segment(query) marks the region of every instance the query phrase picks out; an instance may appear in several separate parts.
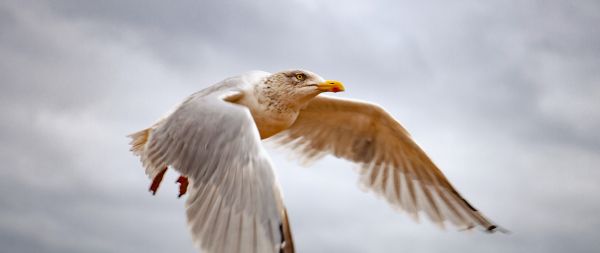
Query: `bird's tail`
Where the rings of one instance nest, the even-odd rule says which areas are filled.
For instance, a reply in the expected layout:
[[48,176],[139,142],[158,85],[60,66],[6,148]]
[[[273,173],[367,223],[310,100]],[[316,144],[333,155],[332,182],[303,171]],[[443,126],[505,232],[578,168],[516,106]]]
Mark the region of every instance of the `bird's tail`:
[[143,130],[133,133],[127,136],[132,139],[130,143],[131,147],[130,151],[131,151],[136,155],[140,157],[148,140],[151,129],[152,128],[148,128]]

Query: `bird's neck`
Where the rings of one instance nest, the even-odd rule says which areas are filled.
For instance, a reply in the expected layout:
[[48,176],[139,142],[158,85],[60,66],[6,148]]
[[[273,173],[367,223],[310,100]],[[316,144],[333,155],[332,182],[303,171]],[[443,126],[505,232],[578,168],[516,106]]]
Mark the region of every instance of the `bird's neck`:
[[309,101],[318,94],[311,94],[307,95],[294,93],[294,91],[285,87],[271,85],[267,82],[264,82],[254,87],[254,92],[257,102],[265,106],[265,110],[275,114],[287,114],[291,113],[296,114],[307,105]]
[[290,127],[295,121],[298,116],[300,110],[309,102],[312,97],[299,97],[292,93],[283,90],[279,90],[275,87],[263,86],[255,86],[253,90],[238,103],[248,107],[260,133],[261,138],[264,139],[276,134]]

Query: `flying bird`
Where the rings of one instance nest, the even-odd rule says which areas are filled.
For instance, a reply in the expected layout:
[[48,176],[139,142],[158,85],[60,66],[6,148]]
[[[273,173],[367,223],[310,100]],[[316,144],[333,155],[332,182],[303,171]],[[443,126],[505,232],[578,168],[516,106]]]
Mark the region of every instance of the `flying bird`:
[[295,252],[289,219],[272,165],[261,141],[268,138],[289,149],[304,160],[313,160],[328,154],[358,163],[361,183],[396,207],[417,218],[421,211],[434,222],[442,226],[447,222],[464,229],[479,227],[491,233],[499,228],[470,204],[457,192],[440,170],[414,141],[402,125],[381,107],[371,103],[319,95],[325,92],[338,92],[346,90],[339,81],[326,80],[312,72],[304,70],[288,70],[272,74],[261,71],[253,71],[229,78],[189,96],[171,113],[148,128],[131,134],[131,151],[140,158],[146,173],[152,181],[150,191],[155,194],[164,175],[169,167],[182,174],[177,181],[180,185],[179,196],[189,193],[186,203],[187,219],[195,246],[207,253],[236,252]]

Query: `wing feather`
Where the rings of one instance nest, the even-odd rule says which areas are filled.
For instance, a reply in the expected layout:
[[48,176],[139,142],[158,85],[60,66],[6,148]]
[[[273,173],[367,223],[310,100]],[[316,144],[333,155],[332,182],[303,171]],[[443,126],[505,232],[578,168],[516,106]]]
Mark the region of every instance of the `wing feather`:
[[396,120],[380,107],[369,103],[319,96],[309,103],[300,113],[295,123],[286,130],[270,139],[283,146],[290,147],[301,155],[303,160],[311,160],[329,154],[355,162],[359,164],[362,184],[376,193],[382,195],[391,204],[404,210],[417,220],[420,212],[424,212],[430,220],[443,227],[446,220],[455,225],[466,228],[480,226],[489,231],[496,229],[495,225],[469,204],[454,188],[438,168],[412,139],[409,134]]
[[[190,179],[189,195],[186,203],[188,222],[194,243],[205,252],[213,253],[222,252],[279,252],[286,239],[291,241],[291,235],[281,234],[277,226],[287,222],[281,195],[271,164],[262,146],[258,131],[247,108],[227,102],[225,93],[239,97],[241,92],[237,92],[233,89],[213,90],[195,93],[183,103],[169,116],[152,127],[150,133],[140,132],[134,134],[133,149],[140,157],[148,175],[153,178],[160,169],[168,165]],[[147,138],[146,145],[140,143],[143,138]],[[227,88],[235,87],[235,85],[223,85]]]

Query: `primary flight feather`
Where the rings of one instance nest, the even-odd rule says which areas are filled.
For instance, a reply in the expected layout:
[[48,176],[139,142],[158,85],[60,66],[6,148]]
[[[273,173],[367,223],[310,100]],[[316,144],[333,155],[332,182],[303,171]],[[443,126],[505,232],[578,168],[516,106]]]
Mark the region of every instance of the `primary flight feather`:
[[171,167],[180,173],[180,195],[190,192],[186,203],[188,222],[195,245],[207,253],[236,252],[294,252],[293,240],[286,210],[271,163],[260,140],[269,138],[289,148],[308,161],[329,154],[360,164],[361,183],[381,195],[392,205],[400,208],[415,217],[422,211],[434,222],[443,226],[445,220],[461,228],[481,227],[491,232],[498,228],[474,208],[456,191],[443,174],[395,119],[379,106],[364,102],[320,96],[319,93],[344,91],[344,87],[340,82],[327,80],[307,70],[289,70],[272,74],[260,71],[255,71],[229,78],[191,95],[169,115],[148,128],[130,135],[133,153],[139,156],[148,176],[153,180],[150,190],[155,193],[166,170]]

